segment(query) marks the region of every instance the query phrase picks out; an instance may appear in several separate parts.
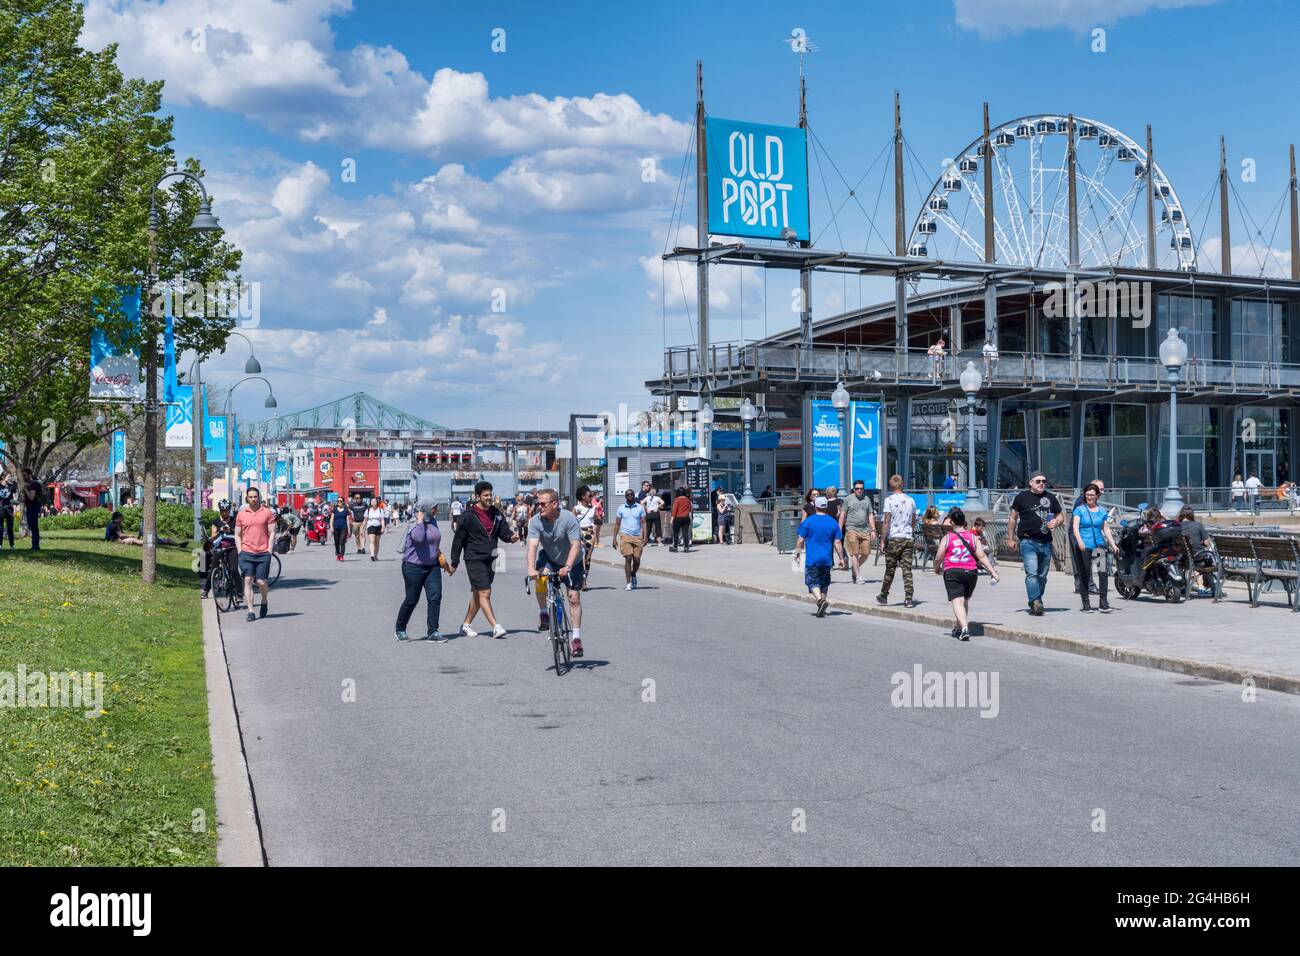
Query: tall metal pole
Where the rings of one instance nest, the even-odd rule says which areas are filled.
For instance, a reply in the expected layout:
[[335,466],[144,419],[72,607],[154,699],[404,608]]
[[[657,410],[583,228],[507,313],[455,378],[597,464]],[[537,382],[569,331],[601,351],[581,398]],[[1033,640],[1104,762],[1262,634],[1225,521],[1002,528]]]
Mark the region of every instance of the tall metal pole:
[[1228,182],[1226,168],[1226,149],[1224,137],[1220,136],[1220,195],[1222,247],[1221,252],[1221,272],[1225,275],[1230,275],[1232,271],[1231,256],[1230,224],[1228,198]]
[[[801,342],[806,348],[812,345],[812,327],[811,304],[812,299],[811,282],[812,270],[804,266],[800,271],[801,307]],[[806,82],[802,72],[802,57],[801,60],[799,118],[798,123],[800,129],[804,130],[805,154],[805,169],[808,168],[807,112],[806,107]],[[805,240],[800,242],[804,249],[811,246],[811,240]]]
[[194,541],[196,545],[202,540],[202,499],[203,481],[202,458],[202,430],[204,426],[203,416],[201,370],[199,362],[196,358],[191,368],[192,404],[192,439],[194,467],[193,522]]
[[697,260],[698,363],[698,367],[703,381],[707,382],[711,375],[709,327],[709,289],[707,251],[709,244],[707,151],[703,89],[702,61],[696,60],[697,105],[696,110],[696,135],[697,151],[696,164],[697,186],[697,245],[701,251]]
[[976,496],[975,445],[975,396],[972,392],[967,394],[968,433],[968,465],[967,488],[967,500],[969,501]]
[[143,346],[146,352],[146,387],[145,450],[142,525],[142,579],[145,584],[155,584],[156,575],[158,464],[157,434],[158,416],[156,334],[153,322],[156,291],[156,228],[151,214],[148,232],[148,248],[147,305],[142,301]]
[[740,503],[748,505],[756,504],[752,491],[750,465],[750,433],[752,426],[752,422],[746,421],[742,423],[743,429],[743,455],[744,479],[745,483],[742,498]]
[[1291,279],[1300,281],[1300,206],[1297,199],[1297,182],[1295,152],[1295,148],[1293,144],[1289,146],[1290,170],[1289,188],[1290,194],[1290,235],[1291,257]]
[[984,157],[983,180],[984,204],[984,259],[986,263],[995,263],[995,247],[993,189],[992,171],[993,157],[993,148],[991,140],[988,103],[986,101],[983,105],[983,137]]
[[1151,124],[1146,125],[1146,179],[1146,199],[1148,250],[1147,249],[1148,269],[1154,270],[1156,266],[1156,251],[1154,205],[1154,164],[1152,130]]
[[1181,510],[1183,503],[1178,484],[1177,439],[1177,417],[1176,394],[1179,373],[1175,367],[1168,370],[1170,389],[1169,470],[1169,482],[1162,505],[1162,512],[1166,518],[1174,518]]
[[1069,244],[1069,268],[1074,269],[1079,268],[1079,248],[1077,194],[1075,122],[1072,112],[1067,118],[1067,154],[1068,176],[1068,222]]
[[839,487],[846,489],[850,486],[849,476],[849,465],[847,451],[846,431],[845,427],[846,421],[846,415],[844,410],[837,409],[837,413],[839,428],[839,450],[840,464]]
[[[906,255],[904,177],[903,168],[903,143],[899,92],[894,90],[894,173],[895,255],[900,258]],[[895,276],[896,370],[899,375],[903,373],[908,341],[908,321],[906,301],[906,278],[900,274]]]

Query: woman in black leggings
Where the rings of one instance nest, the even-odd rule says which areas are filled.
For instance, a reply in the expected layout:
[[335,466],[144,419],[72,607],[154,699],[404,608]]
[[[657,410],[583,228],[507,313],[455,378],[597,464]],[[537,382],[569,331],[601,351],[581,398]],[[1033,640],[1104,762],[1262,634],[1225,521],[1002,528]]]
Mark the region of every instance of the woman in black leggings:
[[332,533],[336,556],[336,560],[343,562],[347,543],[350,537],[349,530],[350,511],[340,498],[329,511]]

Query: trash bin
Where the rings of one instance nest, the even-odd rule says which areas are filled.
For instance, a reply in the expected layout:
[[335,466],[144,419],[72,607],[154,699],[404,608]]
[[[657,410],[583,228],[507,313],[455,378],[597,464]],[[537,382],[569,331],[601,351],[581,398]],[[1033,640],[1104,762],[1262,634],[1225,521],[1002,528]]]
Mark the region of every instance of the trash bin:
[[775,523],[776,533],[776,543],[779,554],[793,552],[796,546],[798,535],[798,530],[803,518],[802,509],[788,508],[790,509],[779,509],[776,513]]

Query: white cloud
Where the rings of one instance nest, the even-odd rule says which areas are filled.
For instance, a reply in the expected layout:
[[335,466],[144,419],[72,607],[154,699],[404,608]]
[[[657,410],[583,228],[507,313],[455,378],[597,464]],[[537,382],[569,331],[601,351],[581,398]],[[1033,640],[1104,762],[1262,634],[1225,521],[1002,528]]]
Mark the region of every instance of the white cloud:
[[310,142],[324,141],[461,160],[564,148],[628,149],[655,156],[679,153],[687,141],[690,126],[665,114],[652,114],[626,93],[546,97],[536,94],[492,98],[485,75],[440,67],[430,79],[412,68],[404,55],[393,47],[362,44],[344,50],[336,47],[330,19],[351,12],[350,0],[170,0],[88,0],[82,43],[94,50],[114,41],[119,44],[118,61],[127,74],[166,79],[165,95],[170,102],[236,111],[274,129]]
[[962,28],[974,30],[986,38],[1007,34],[1018,34],[1031,29],[1064,28],[1080,31],[1103,25],[1109,25],[1122,18],[1140,16],[1151,10],[1171,9],[1212,4],[1218,0],[955,0],[956,23]]
[[322,169],[309,161],[279,181],[271,198],[271,204],[284,216],[290,219],[300,219],[314,206],[319,198],[328,190],[330,183],[329,175]]

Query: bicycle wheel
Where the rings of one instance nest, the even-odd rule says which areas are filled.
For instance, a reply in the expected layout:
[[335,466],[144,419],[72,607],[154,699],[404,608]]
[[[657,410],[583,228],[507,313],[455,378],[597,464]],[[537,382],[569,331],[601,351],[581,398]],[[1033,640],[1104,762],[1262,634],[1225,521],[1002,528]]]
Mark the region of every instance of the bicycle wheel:
[[282,568],[279,556],[273,553],[271,556],[271,571],[268,582],[268,586],[274,586],[280,576]]
[[[228,567],[220,564],[213,572],[220,577],[220,592],[224,600],[224,610],[228,612],[236,610],[239,606],[240,602],[239,588]],[[220,601],[217,607],[221,607]]]

